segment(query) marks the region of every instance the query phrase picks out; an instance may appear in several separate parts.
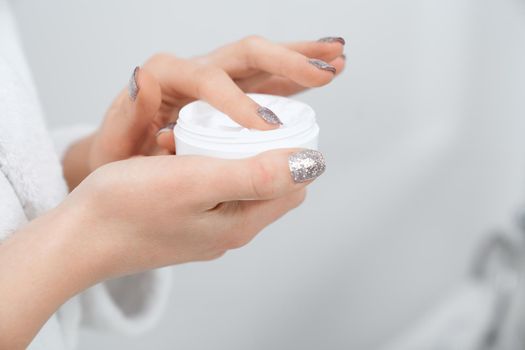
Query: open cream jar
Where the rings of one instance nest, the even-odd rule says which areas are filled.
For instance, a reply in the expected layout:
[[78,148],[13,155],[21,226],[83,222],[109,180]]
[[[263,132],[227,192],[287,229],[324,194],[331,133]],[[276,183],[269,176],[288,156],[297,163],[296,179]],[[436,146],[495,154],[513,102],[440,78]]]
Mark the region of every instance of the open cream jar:
[[314,110],[309,106],[301,102],[278,96],[258,94],[247,94],[258,104],[269,108],[279,117],[283,124],[280,128],[268,131],[261,131],[244,128],[232,120],[226,115],[205,102],[201,101],[192,102],[181,109],[177,123],[174,129],[176,149],[178,155],[188,154],[212,156],[222,158],[242,158],[251,156],[268,150],[280,148],[305,148],[317,150],[318,144],[319,127],[316,122]]

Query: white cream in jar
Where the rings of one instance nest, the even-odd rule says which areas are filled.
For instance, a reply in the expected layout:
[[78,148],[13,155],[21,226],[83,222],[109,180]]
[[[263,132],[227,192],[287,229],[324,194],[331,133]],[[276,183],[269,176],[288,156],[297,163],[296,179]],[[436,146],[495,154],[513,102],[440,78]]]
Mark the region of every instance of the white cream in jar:
[[278,129],[265,131],[244,128],[233,120],[204,101],[195,101],[181,109],[177,123],[174,130],[177,155],[189,154],[210,156],[224,158],[242,158],[251,156],[268,150],[280,148],[304,148],[317,150],[319,130],[314,111],[311,107],[304,103],[284,97],[260,94],[248,94],[255,102],[272,110],[283,123]]

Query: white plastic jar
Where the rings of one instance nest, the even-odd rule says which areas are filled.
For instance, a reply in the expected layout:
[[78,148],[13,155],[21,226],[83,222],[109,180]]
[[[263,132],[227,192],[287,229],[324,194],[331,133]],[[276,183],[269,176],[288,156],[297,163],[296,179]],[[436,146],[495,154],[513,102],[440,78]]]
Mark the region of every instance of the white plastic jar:
[[177,123],[174,130],[177,155],[189,154],[210,156],[224,158],[242,158],[251,156],[268,150],[280,148],[305,148],[318,150],[318,142],[319,128],[316,122],[315,113],[311,107],[304,103],[280,96],[257,94],[247,94],[260,105],[269,108],[279,117],[283,124],[277,130],[263,131],[244,128],[224,114],[205,102],[197,101],[191,103],[181,109]]

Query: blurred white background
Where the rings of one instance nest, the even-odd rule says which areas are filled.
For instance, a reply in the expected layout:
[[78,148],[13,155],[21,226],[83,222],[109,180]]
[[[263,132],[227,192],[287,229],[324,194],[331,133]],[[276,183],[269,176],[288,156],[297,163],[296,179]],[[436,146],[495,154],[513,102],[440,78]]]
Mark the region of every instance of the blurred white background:
[[311,187],[306,204],[263,232],[250,245],[213,262],[173,267],[175,286],[163,321],[155,330],[135,338],[84,332],[80,349],[360,349],[375,349],[407,326],[463,279],[477,240],[493,226],[505,223],[525,196],[525,2],[520,0],[371,0],[160,1],[113,1],[19,0],[13,3],[26,49],[50,125],[99,122],[111,100],[126,83],[134,67],[159,50],[189,57],[253,33],[278,41],[307,40],[338,34],[347,39],[348,70],[330,86],[301,95],[300,99],[315,107],[321,128],[321,147],[328,160],[328,172]]

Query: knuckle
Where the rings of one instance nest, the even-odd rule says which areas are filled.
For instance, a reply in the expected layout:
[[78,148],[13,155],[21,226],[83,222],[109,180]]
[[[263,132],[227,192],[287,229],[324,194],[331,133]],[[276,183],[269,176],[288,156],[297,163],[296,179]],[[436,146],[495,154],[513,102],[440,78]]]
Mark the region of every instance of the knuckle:
[[167,61],[172,58],[172,55],[169,54],[164,52],[158,52],[153,55],[148,59],[147,63],[157,64],[166,62]]
[[251,158],[250,169],[251,169],[250,184],[253,193],[255,197],[260,198],[273,198],[275,194],[276,190],[275,185],[276,181],[275,170],[275,166],[264,158],[259,157]]
[[250,35],[240,40],[240,44],[244,47],[248,49],[252,48],[255,46],[256,46],[265,41],[265,40],[262,36],[256,35]]
[[262,37],[257,35],[251,35],[246,37],[239,42],[242,53],[248,67],[254,67],[258,56],[256,53],[258,48],[267,40]]

